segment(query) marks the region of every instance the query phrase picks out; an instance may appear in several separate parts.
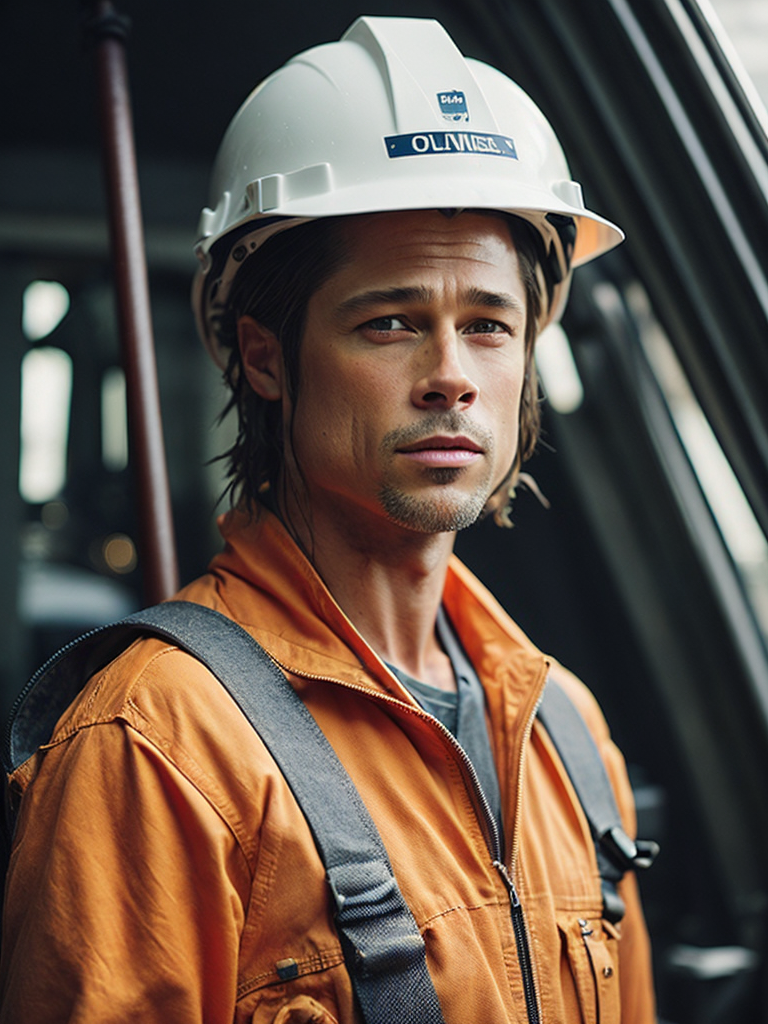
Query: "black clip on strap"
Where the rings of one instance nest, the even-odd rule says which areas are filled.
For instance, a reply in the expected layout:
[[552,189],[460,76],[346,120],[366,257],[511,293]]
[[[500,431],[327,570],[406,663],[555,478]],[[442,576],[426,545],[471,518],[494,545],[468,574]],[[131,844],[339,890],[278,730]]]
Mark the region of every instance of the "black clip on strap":
[[572,783],[590,825],[602,887],[604,918],[616,924],[624,917],[625,906],[616,888],[626,871],[648,868],[653,862],[660,847],[654,841],[631,840],[623,829],[613,790],[600,754],[583,717],[562,688],[550,679],[546,684],[538,714],[555,746]]

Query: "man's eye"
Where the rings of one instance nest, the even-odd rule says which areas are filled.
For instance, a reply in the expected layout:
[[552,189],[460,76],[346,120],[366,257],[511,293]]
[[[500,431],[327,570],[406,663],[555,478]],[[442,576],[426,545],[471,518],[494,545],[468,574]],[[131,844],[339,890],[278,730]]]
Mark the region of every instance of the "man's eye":
[[498,322],[490,320],[478,320],[469,325],[468,330],[471,333],[489,334],[496,333],[509,333],[508,328]]
[[401,319],[396,317],[386,316],[388,317],[379,317],[367,322],[364,326],[376,332],[393,332],[407,329],[405,325]]

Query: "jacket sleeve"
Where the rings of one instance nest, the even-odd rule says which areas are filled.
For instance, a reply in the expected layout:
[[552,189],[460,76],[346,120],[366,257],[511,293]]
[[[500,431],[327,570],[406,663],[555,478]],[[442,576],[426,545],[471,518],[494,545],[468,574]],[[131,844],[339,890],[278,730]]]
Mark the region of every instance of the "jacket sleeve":
[[234,1015],[239,940],[250,887],[248,864],[221,815],[185,773],[155,743],[122,720],[85,727],[42,753],[39,769],[24,796],[8,878],[3,926],[1,1022],[9,1024],[85,1021],[91,1024],[140,1020],[145,1024],[231,1023]]

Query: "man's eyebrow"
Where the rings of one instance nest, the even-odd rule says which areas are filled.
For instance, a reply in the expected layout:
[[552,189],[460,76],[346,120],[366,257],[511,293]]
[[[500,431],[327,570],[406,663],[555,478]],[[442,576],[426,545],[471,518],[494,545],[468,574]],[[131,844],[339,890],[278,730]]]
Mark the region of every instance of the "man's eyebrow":
[[376,305],[401,304],[414,302],[424,304],[430,302],[434,296],[433,291],[425,286],[414,286],[410,287],[395,287],[388,289],[375,289],[352,296],[338,305],[336,312],[342,315],[349,312],[363,312]]
[[[378,305],[416,303],[425,305],[434,300],[434,290],[425,286],[410,286],[385,289],[374,289],[352,296],[340,303],[336,310],[336,314],[359,313],[367,311],[370,307]],[[468,305],[503,310],[521,314],[525,313],[525,306],[516,296],[503,292],[494,292],[474,287],[463,292],[460,297],[462,303]]]
[[524,314],[526,308],[519,298],[509,293],[488,291],[476,288],[472,288],[462,293],[461,299],[466,305],[485,307]]

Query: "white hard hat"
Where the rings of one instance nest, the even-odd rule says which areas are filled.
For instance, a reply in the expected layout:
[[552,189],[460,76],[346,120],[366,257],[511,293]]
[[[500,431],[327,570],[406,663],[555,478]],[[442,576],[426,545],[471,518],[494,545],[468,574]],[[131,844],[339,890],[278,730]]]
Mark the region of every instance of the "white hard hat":
[[558,319],[566,300],[571,268],[602,254],[623,240],[621,229],[584,207],[580,185],[572,180],[564,155],[550,124],[523,90],[499,71],[479,61],[463,57],[439,22],[429,19],[361,17],[337,42],[318,46],[296,56],[262,82],[246,100],[230,124],[217,155],[211,183],[211,207],[202,211],[196,252],[201,262],[193,285],[193,302],[199,330],[214,359],[222,365],[214,324],[223,309],[240,262],[274,233],[319,217],[414,209],[485,209],[511,212],[531,222],[540,232],[555,270],[555,292],[544,322]]

